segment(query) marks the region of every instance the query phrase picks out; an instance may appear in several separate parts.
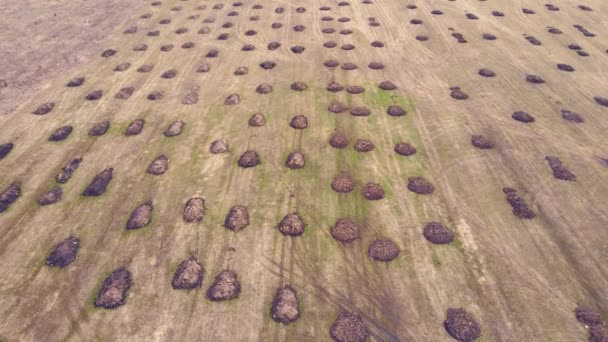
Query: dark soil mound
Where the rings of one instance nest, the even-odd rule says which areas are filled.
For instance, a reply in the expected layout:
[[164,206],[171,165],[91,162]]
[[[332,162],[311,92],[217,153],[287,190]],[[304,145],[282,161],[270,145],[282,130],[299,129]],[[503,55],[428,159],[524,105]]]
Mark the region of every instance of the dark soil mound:
[[100,99],[103,95],[103,91],[101,90],[96,90],[86,95],[85,98],[86,100],[93,101]]
[[483,76],[484,77],[495,77],[496,75],[497,74],[493,71],[492,70],[483,68],[479,70],[479,75]]
[[550,27],[546,30],[550,33],[555,34],[561,34],[563,33],[560,29],[552,27]]
[[321,11],[328,11],[332,9],[328,6],[323,6],[318,9]]
[[303,129],[308,127],[308,122],[306,116],[302,115],[297,115],[293,117],[290,123],[290,125],[292,128],[299,129]]
[[373,41],[370,45],[373,47],[379,48],[384,47],[384,43],[381,42],[376,40],[377,41]]
[[296,291],[288,285],[286,285],[278,289],[271,308],[271,317],[276,321],[287,325],[288,324],[296,320],[300,317],[299,302]]
[[73,173],[77,170],[82,160],[82,158],[73,158],[69,163],[69,164],[64,167],[56,177],[56,181],[63,184],[67,182],[71,177]]
[[279,42],[271,42],[267,45],[267,49],[271,51],[278,49],[281,45]]
[[526,112],[522,111],[517,111],[512,114],[512,118],[518,121],[525,123],[530,123],[535,121],[535,119],[533,116]]
[[247,207],[242,205],[238,205],[232,207],[227,215],[225,219],[224,226],[226,228],[235,231],[241,230],[242,229],[249,225],[249,215]]
[[477,20],[479,19],[476,15],[471,13],[467,13],[466,15],[467,19],[472,20]]
[[353,31],[349,29],[341,29],[339,33],[343,35],[349,35],[353,33]]
[[585,5],[578,5],[578,8],[584,11],[592,11],[594,10],[590,7]]
[[148,201],[136,208],[131,214],[126,224],[126,229],[130,230],[137,229],[144,227],[151,223],[151,219],[153,207],[152,201]]
[[333,81],[329,83],[327,87],[327,90],[331,92],[338,92],[344,90],[344,87],[340,84],[334,81]]
[[130,98],[134,92],[135,88],[133,87],[123,87],[125,88],[121,88],[119,92],[114,96],[116,99],[125,100]]
[[542,84],[546,82],[539,76],[531,74],[526,76],[526,81],[533,84]]
[[487,33],[483,33],[485,34],[482,34],[482,38],[485,40],[495,40],[498,38],[495,35]]
[[99,292],[95,300],[94,305],[97,307],[102,307],[108,309],[112,309],[125,304],[127,292],[130,288],[132,284],[132,276],[130,272],[124,268],[120,268],[112,273],[112,274],[105,279]]
[[464,342],[471,342],[477,339],[481,333],[481,328],[472,315],[462,308],[449,308],[447,311],[447,317],[444,323],[444,327],[450,336],[459,341]]
[[291,84],[290,88],[295,91],[302,91],[306,89],[307,87],[306,83],[302,82],[295,82]]
[[359,152],[369,152],[375,149],[375,145],[369,140],[367,139],[357,139],[354,145],[354,149]]
[[113,176],[113,168],[107,168],[97,175],[95,177],[88,187],[85,190],[82,194],[84,196],[98,196],[102,195],[105,191]]
[[572,72],[576,70],[571,66],[567,64],[563,64],[559,63],[561,64],[557,64],[557,68],[562,71],[568,72]]
[[602,106],[608,107],[608,98],[600,97],[601,96],[597,96],[593,98],[596,103]]
[[366,199],[371,200],[379,200],[384,198],[385,194],[383,189],[380,184],[374,183],[369,183],[365,184],[362,190],[362,194]]
[[347,62],[348,63],[344,63],[341,68],[348,71],[357,69],[358,67],[357,65],[353,63]]
[[172,123],[168,126],[168,127],[163,134],[167,137],[171,137],[176,136],[181,134],[184,126],[186,124],[182,121],[176,121]]
[[21,194],[21,188],[19,182],[13,183],[3,191],[0,194],[0,213],[6,211],[11,204],[14,203]]
[[164,52],[168,52],[172,50],[174,46],[173,44],[165,44],[160,47],[160,51]]
[[356,116],[368,116],[372,113],[371,112],[367,107],[359,106],[351,109],[351,115]]
[[55,186],[55,187],[43,195],[38,199],[38,203],[41,205],[48,205],[53,204],[61,200],[62,199],[62,195],[63,193],[61,187],[57,186]]
[[407,114],[407,112],[399,106],[395,105],[392,105],[388,107],[387,112],[390,116],[399,117],[397,116],[402,116]]
[[429,39],[428,36],[422,35],[418,35],[414,38],[416,38],[416,40],[421,41],[427,41]]
[[303,168],[305,165],[305,158],[303,153],[299,152],[293,152],[288,155],[285,165],[289,168],[292,169],[296,169]]
[[338,22],[345,23],[345,22],[349,22],[350,20],[350,18],[346,17],[340,17],[338,20]]
[[443,15],[444,13],[440,10],[433,10],[432,9],[431,14],[436,15]]
[[155,30],[153,31],[149,31],[147,34],[147,36],[151,37],[155,37],[160,35],[160,31],[159,30]]
[[300,213],[294,212],[296,213],[291,213],[287,215],[283,218],[279,224],[278,228],[280,232],[284,235],[289,236],[298,236],[303,234],[306,225],[299,214]]
[[241,289],[237,274],[233,271],[225,270],[218,274],[215,278],[215,280],[211,287],[208,289],[207,294],[208,299],[215,301],[220,301],[229,300],[237,298],[240,294]]
[[333,21],[334,19],[333,17],[329,16],[323,16],[322,18],[321,16],[321,21]]
[[558,11],[560,10],[559,7],[556,6],[551,4],[545,4],[545,6],[548,10],[553,11]]
[[256,92],[260,94],[267,94],[271,92],[272,92],[273,89],[271,85],[267,83],[262,83],[264,84],[260,84],[256,89]]
[[359,238],[359,226],[352,219],[348,218],[343,218],[337,220],[335,225],[332,227],[330,232],[333,238],[341,242],[345,243],[353,241]]
[[343,148],[347,146],[349,142],[347,136],[343,133],[333,133],[329,140],[329,144],[333,147],[338,148]]
[[230,94],[225,100],[224,104],[227,105],[235,105],[240,103],[240,96],[237,94]]
[[48,102],[41,105],[36,109],[32,112],[32,114],[39,115],[43,115],[47,114],[51,112],[55,106],[55,103],[53,102]]
[[458,43],[467,43],[467,41],[461,33],[459,33],[455,32],[450,35],[456,38]]
[[460,100],[465,100],[469,98],[469,96],[465,93],[458,87],[452,87],[450,88],[451,92],[450,96],[455,99]]
[[235,75],[239,76],[244,75],[248,73],[248,68],[244,66],[240,66],[235,69],[234,74]]
[[384,81],[378,84],[380,89],[389,91],[397,89],[397,86],[393,83],[390,81]]
[[291,49],[292,52],[298,54],[302,53],[305,49],[305,47],[301,46],[292,46]]
[[425,195],[430,194],[434,192],[435,188],[431,183],[422,177],[416,176],[418,177],[409,177],[408,180],[408,186],[407,186],[409,190],[415,193]]
[[576,177],[570,170],[566,168],[558,157],[552,156],[546,156],[545,158],[549,164],[553,172],[553,176],[558,179],[562,180],[571,181],[576,181]]
[[471,140],[472,145],[480,149],[492,149],[494,146],[492,142],[487,138],[485,136],[479,135],[472,135]]
[[168,167],[168,162],[169,162],[168,158],[164,155],[160,155],[151,162],[147,168],[146,172],[150,174],[156,175],[160,175],[165,173],[167,171]]
[[504,13],[499,11],[495,11],[497,10],[493,11],[492,10],[492,15],[498,17],[504,17]]
[[295,25],[293,28],[294,31],[297,32],[302,32],[307,28],[303,25]]
[[171,23],[171,19],[165,18],[167,19],[161,19],[159,22],[159,24],[164,25],[170,24]]
[[562,109],[561,111],[561,115],[564,120],[575,123],[580,123],[584,122],[584,121],[583,117],[579,114],[575,112],[568,110]]
[[256,113],[252,115],[248,122],[249,125],[253,127],[260,127],[264,126],[266,122],[265,117],[262,113]]
[[324,28],[323,30],[322,28],[322,33],[329,34],[335,33],[335,29],[331,28]]
[[174,78],[177,74],[177,70],[173,69],[170,69],[161,74],[161,78],[166,79],[170,79]]
[[146,122],[142,119],[137,119],[132,121],[126,129],[124,133],[125,135],[129,136],[133,135],[137,135],[141,133],[144,127],[145,123]]
[[101,57],[107,58],[112,56],[116,54],[117,52],[116,50],[112,49],[108,49],[102,52]]
[[68,87],[78,87],[85,83],[85,78],[83,77],[76,77],[69,81],[66,85]]
[[355,183],[350,174],[346,172],[342,172],[335,177],[331,184],[332,189],[337,192],[342,193],[346,193],[352,191],[355,187]]
[[542,44],[538,39],[533,36],[526,36],[525,39],[533,45],[538,46],[542,45]]
[[340,102],[334,101],[336,102],[332,102],[328,107],[328,109],[330,112],[337,113],[342,113],[348,110],[348,107],[344,104]]
[[69,126],[64,126],[59,128],[53,133],[51,135],[48,139],[50,141],[61,141],[65,139],[70,135],[73,130],[73,127],[68,125]]
[[590,308],[585,306],[578,306],[575,310],[576,319],[580,322],[588,326],[603,325],[604,323],[603,319],[601,314]]
[[227,40],[229,38],[229,34],[227,33],[223,33],[219,35],[218,35],[216,39],[219,40]]
[[208,27],[203,27],[196,33],[199,34],[206,34],[210,32],[212,30]]
[[218,57],[219,53],[219,50],[215,49],[210,49],[206,55],[206,57],[210,58],[214,58]]
[[454,234],[448,229],[439,223],[437,222],[430,222],[425,225],[423,232],[424,237],[429,241],[436,244],[446,244],[451,242],[454,238]]
[[328,67],[333,68],[338,66],[339,64],[339,62],[335,60],[328,60],[323,63],[326,67]]
[[12,150],[14,146],[14,144],[10,142],[9,143],[1,144],[0,147],[0,160],[1,160],[7,156]]
[[260,160],[259,156],[257,152],[253,150],[246,150],[241,156],[238,161],[238,165],[244,168],[248,168],[258,166],[256,165],[260,164]]
[[75,260],[79,246],[79,239],[74,237],[70,237],[57,244],[54,250],[50,254],[47,258],[45,264],[52,267],[58,267],[63,268],[68,266]]
[[187,201],[185,205],[183,214],[183,218],[185,222],[200,222],[204,218],[205,212],[205,202],[204,198],[200,197],[193,197]]
[[266,70],[273,69],[276,65],[276,63],[271,61],[264,61],[266,62],[262,62],[260,65],[261,68]]
[[105,134],[109,128],[111,123],[107,120],[101,122],[94,124],[91,128],[88,133],[89,136],[100,136]]
[[355,85],[351,85],[346,88],[347,92],[351,94],[360,94],[364,92],[365,90],[366,89],[361,86]]
[[221,138],[214,141],[210,144],[210,152],[214,154],[224,153],[229,151],[229,144],[227,140],[222,138]]
[[117,65],[114,69],[115,72],[121,72],[125,71],[130,68],[131,64],[132,63],[126,62],[125,62]]
[[303,7],[298,7],[297,9],[296,7],[296,12],[299,13],[303,13],[307,10]]
[[247,30],[245,33],[246,36],[253,36],[257,34],[258,33],[254,30]]
[[363,342],[367,340],[370,334],[362,319],[359,315],[348,312],[342,312],[337,318],[330,329],[330,334],[335,341],[340,342]]
[[394,151],[399,154],[405,156],[410,156],[416,153],[416,149],[410,144],[401,142],[402,143],[397,143],[394,148]]
[[275,9],[275,13],[280,14],[284,13],[284,9],[283,7],[279,7]]
[[183,34],[189,31],[188,30],[188,29],[183,27],[178,29],[174,32],[179,35],[179,34]]
[[153,65],[149,64],[145,64],[141,66],[137,69],[137,72],[143,73],[147,73],[153,70]]
[[384,69],[384,64],[377,62],[372,62],[368,64],[369,69],[378,70]]
[[349,43],[350,44],[346,44],[342,45],[341,49],[347,51],[349,51],[355,49],[355,46],[354,45]]
[[368,255],[373,259],[379,261],[387,262],[392,260],[396,258],[400,253],[399,249],[396,244],[392,241],[388,239],[375,239],[369,246],[368,251]]
[[503,192],[507,195],[506,200],[511,206],[513,210],[513,214],[517,217],[524,219],[531,219],[536,216],[534,212],[530,209],[524,199],[520,197],[515,189],[506,187],[508,188],[503,188]]
[[176,271],[172,280],[172,287],[175,289],[191,289],[200,288],[202,284],[204,272],[203,268],[196,257],[192,256],[191,257],[183,261],[178,267]]

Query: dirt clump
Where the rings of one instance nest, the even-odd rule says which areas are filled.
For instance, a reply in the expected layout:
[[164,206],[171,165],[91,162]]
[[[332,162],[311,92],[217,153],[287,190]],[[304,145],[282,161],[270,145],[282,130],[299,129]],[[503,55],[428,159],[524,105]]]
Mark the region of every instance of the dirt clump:
[[32,113],[32,114],[37,115],[45,115],[51,112],[55,106],[55,103],[53,102],[48,102],[46,103],[45,103],[36,108]]
[[290,88],[295,91],[302,91],[306,89],[307,89],[307,87],[306,83],[302,82],[295,82],[291,84]]
[[220,301],[229,300],[237,298],[240,294],[241,289],[240,284],[238,280],[238,276],[235,272],[228,270],[224,270],[218,274],[215,278],[214,282],[207,292],[207,296],[209,300],[216,301]]
[[329,34],[335,33],[335,29],[331,28],[324,28],[323,30],[322,28],[322,33]]
[[294,31],[297,32],[302,32],[307,28],[303,25],[295,25],[293,28]]
[[129,125],[126,129],[124,133],[125,135],[129,136],[136,135],[140,134],[143,130],[145,123],[146,122],[142,119],[134,119]]
[[351,70],[355,70],[359,67],[357,65],[353,63],[347,62],[348,63],[344,63],[341,68],[344,70],[350,71]]
[[369,246],[368,251],[368,255],[373,259],[377,261],[381,261],[386,262],[391,261],[397,257],[400,252],[397,246],[392,240],[388,239],[375,239]]
[[381,42],[376,40],[377,41],[374,41],[370,44],[372,47],[381,48],[385,46],[384,43]]
[[493,16],[500,17],[504,17],[504,13],[500,11],[495,10],[491,12]]
[[346,17],[340,17],[338,20],[338,22],[345,23],[345,22],[349,22],[350,20],[350,18]]
[[131,67],[131,63],[127,62],[125,62],[117,65],[113,70],[116,72],[122,72],[127,70]]
[[383,189],[380,184],[376,183],[368,183],[363,186],[362,193],[363,197],[369,200],[379,200],[384,198],[385,194]]
[[8,143],[0,144],[0,160],[1,160],[7,156],[12,150],[14,148],[14,144],[11,142]]
[[495,35],[487,33],[483,33],[485,34],[482,34],[482,38],[485,40],[495,40],[498,38]]
[[511,205],[513,213],[516,217],[524,219],[533,219],[536,215],[528,206],[524,199],[517,194],[517,190],[513,188],[505,187],[507,188],[503,188],[503,192],[507,195],[506,200]]
[[368,64],[369,69],[378,70],[384,69],[385,65],[379,62],[372,62]]
[[51,134],[48,140],[56,142],[65,140],[72,132],[73,131],[73,127],[69,125],[65,126],[63,126],[59,128]]
[[78,87],[85,83],[85,78],[83,77],[76,77],[72,79],[65,85],[68,87]]
[[271,61],[265,61],[261,63],[260,62],[260,67],[263,69],[267,70],[272,69],[276,66],[276,63]]
[[334,179],[331,184],[333,190],[339,193],[346,193],[352,191],[355,187],[355,183],[354,181],[348,172],[340,172]]
[[114,96],[116,99],[125,100],[130,98],[134,92],[135,88],[130,86],[128,87],[121,88],[119,92]]
[[116,270],[109,276],[105,279],[99,292],[95,300],[94,305],[97,307],[102,307],[106,309],[112,309],[125,304],[127,293],[132,284],[132,276],[130,272],[124,268],[121,268]]
[[75,260],[79,246],[80,239],[74,237],[68,237],[68,238],[60,242],[50,254],[47,258],[45,263],[47,266],[64,268],[68,266]]
[[254,113],[250,118],[248,122],[249,125],[253,127],[260,127],[264,126],[266,122],[265,117],[262,113]]
[[201,288],[204,274],[204,270],[196,257],[192,256],[180,263],[176,271],[172,280],[172,285],[173,289],[190,289]]
[[278,49],[281,45],[279,42],[273,41],[275,42],[271,42],[267,45],[267,49],[271,51]]
[[451,92],[450,95],[453,98],[459,100],[466,100],[470,97],[459,88],[461,87],[450,87]]
[[297,169],[302,168],[304,167],[306,163],[304,154],[296,151],[289,154],[288,156],[285,164],[288,168],[293,169]]
[[81,195],[86,196],[100,196],[105,192],[108,185],[112,179],[113,175],[113,168],[107,168],[97,175]]
[[533,36],[526,36],[525,39],[533,45],[538,46],[542,45],[542,44],[538,39]]
[[563,119],[570,122],[577,123],[583,123],[584,121],[583,117],[578,113],[569,110],[563,109],[560,111]]
[[575,70],[571,65],[565,64],[559,63],[561,64],[557,64],[557,68],[562,71],[569,72],[574,72]]
[[401,142],[402,143],[397,143],[394,148],[394,151],[399,154],[405,156],[410,156],[416,153],[416,149],[410,144]]
[[372,113],[371,112],[367,107],[362,106],[358,106],[353,108],[352,108],[350,112],[352,116],[368,116]]
[[608,98],[605,98],[600,96],[596,96],[593,98],[596,103],[602,106],[607,107],[608,107]]
[[345,44],[341,46],[341,49],[347,51],[349,51],[355,49],[355,46],[353,44],[347,43],[349,44]]
[[210,28],[205,26],[206,27],[203,27],[197,31],[197,34],[208,34],[211,30]]
[[300,317],[299,300],[297,296],[297,292],[290,285],[286,285],[278,289],[271,308],[271,317],[276,321],[286,325],[296,320]]
[[354,145],[354,149],[359,152],[369,152],[375,149],[375,145],[369,140],[367,139],[357,139]]
[[306,116],[302,115],[295,115],[291,120],[290,125],[292,128],[299,129],[303,129],[308,127],[308,121]]
[[166,79],[170,79],[174,78],[177,74],[177,70],[173,69],[171,69],[166,71],[161,74],[161,78]]
[[579,305],[575,310],[575,315],[577,320],[582,323],[588,326],[603,325],[604,321],[602,315],[591,308],[585,306]]
[[336,113],[342,113],[348,110],[348,107],[344,104],[340,102],[334,101],[328,106],[328,110],[331,112]]
[[56,177],[56,181],[63,184],[67,182],[78,168],[82,160],[82,158],[74,158],[63,168],[62,169]]
[[489,69],[483,68],[479,70],[478,74],[484,77],[495,77],[496,75],[496,73]]
[[425,195],[431,194],[434,192],[435,188],[431,183],[424,178],[419,176],[414,177],[409,177],[407,186],[409,190],[413,192],[418,194]]
[[246,36],[253,36],[257,34],[258,33],[254,30],[247,30],[245,33]]
[[260,160],[259,156],[257,152],[253,150],[246,150],[241,156],[238,161],[238,165],[241,167],[246,168],[254,167],[260,164]]
[[240,103],[240,96],[237,94],[230,94],[225,100],[224,104],[227,105],[236,105]]
[[148,225],[151,223],[151,219],[153,207],[152,201],[147,201],[135,209],[131,214],[126,224],[126,229],[131,230],[138,229]]
[[370,334],[361,317],[357,314],[344,311],[336,319],[330,329],[330,334],[334,341],[339,342],[363,342],[367,340]]
[[186,124],[182,121],[176,121],[172,123],[171,123],[168,127],[163,134],[167,137],[173,137],[181,134],[184,126]]
[[448,229],[441,224],[437,222],[430,222],[425,225],[423,232],[423,236],[429,241],[435,244],[447,244],[454,240],[454,236],[453,232]]
[[160,31],[159,30],[155,30],[153,31],[149,31],[147,34],[147,36],[151,37],[155,37],[160,35]]
[[178,29],[174,32],[179,35],[188,32],[188,29],[183,27]]
[[103,51],[101,55],[101,57],[107,58],[112,56],[116,54],[117,52],[116,50],[112,49],[108,49],[104,51]]
[[553,172],[553,176],[558,179],[562,180],[571,181],[576,181],[576,176],[567,168],[563,164],[559,158],[555,156],[546,156],[545,159],[547,161]]
[[248,73],[248,68],[244,66],[240,66],[235,69],[234,74],[235,75],[239,76],[244,75]]
[[173,44],[165,44],[160,47],[160,51],[164,52],[168,52],[172,50],[174,46]]
[[194,222],[200,222],[204,217],[206,208],[205,207],[205,199],[201,197],[194,197],[189,199],[186,203],[184,207],[183,216],[184,221],[189,223]]
[[331,228],[330,233],[334,239],[343,243],[347,243],[355,240],[359,238],[359,227],[356,222],[349,218],[341,218],[336,221],[335,225]]
[[464,309],[460,308],[448,308],[447,313],[447,317],[444,323],[444,327],[448,334],[455,339],[462,342],[471,342],[475,340],[480,336],[481,332],[480,326],[476,321],[473,316]]
[[303,234],[306,225],[299,214],[299,213],[295,212],[287,215],[280,221],[278,228],[281,233],[286,236],[298,236]]
[[512,118],[517,121],[519,121],[525,123],[530,123],[535,121],[535,118],[530,114],[526,112],[522,111],[517,111],[512,114]]
[[101,90],[96,90],[91,92],[85,96],[85,99],[91,101],[99,100],[103,95],[103,91]]
[[554,27],[548,27],[547,31],[550,33],[555,34],[560,34],[564,33],[559,29]]
[[332,134],[329,140],[329,143],[332,147],[341,149],[347,146],[349,142],[347,136],[343,133],[336,133]]
[[167,171],[168,167],[169,160],[168,159],[165,155],[160,155],[154,159],[148,166],[146,170],[147,174],[157,175],[161,175],[165,173]]
[[232,207],[229,211],[225,219],[224,227],[231,230],[236,231],[242,230],[244,228],[249,225],[249,215],[247,207],[242,205],[238,205]]
[[334,81],[333,81],[329,83],[326,89],[331,92],[338,92],[344,90],[344,86],[341,85],[341,84]]
[[143,73],[147,73],[153,70],[153,65],[149,64],[145,64],[141,66],[137,69],[137,72]]
[[404,109],[397,105],[392,105],[388,107],[387,112],[388,115],[395,117],[406,115],[407,113]]
[[471,13],[467,13],[466,15],[467,19],[472,20],[477,20],[479,19],[478,16],[474,15],[476,14]]
[[348,35],[353,33],[353,31],[349,29],[341,29],[339,33],[343,35]]
[[110,126],[110,124],[109,120],[104,120],[106,121],[99,122],[93,125],[87,134],[92,137],[104,135],[108,130]]
[[207,52],[206,57],[209,58],[214,58],[218,57],[219,53],[219,50],[217,49],[211,49]]
[[337,67],[339,64],[339,62],[335,60],[328,60],[324,62],[324,66],[331,68]]
[[472,135],[471,140],[471,144],[475,147],[479,148],[480,149],[491,149],[495,146],[494,145],[489,139],[482,135]]
[[11,204],[15,202],[21,194],[21,186],[19,182],[15,182],[1,192],[0,193],[0,213],[1,213],[7,210]]
[[292,46],[291,49],[292,52],[296,54],[300,54],[300,53],[304,52],[305,48],[306,47],[300,46]]
[[210,144],[210,152],[214,154],[218,154],[228,152],[230,148],[229,144],[227,140],[223,138],[221,138],[214,141]]
[[351,85],[346,88],[347,92],[351,94],[360,94],[364,92],[365,92],[365,88],[361,86],[355,85]]
[[397,86],[393,83],[390,81],[381,81],[383,82],[379,83],[379,88],[383,90],[389,91],[397,89]]
[[545,83],[544,79],[543,79],[539,76],[530,74],[526,76],[526,81],[533,84],[541,84]]
[[44,194],[38,199],[38,203],[43,206],[53,204],[61,200],[63,192],[61,188],[62,187],[56,186],[49,191]]

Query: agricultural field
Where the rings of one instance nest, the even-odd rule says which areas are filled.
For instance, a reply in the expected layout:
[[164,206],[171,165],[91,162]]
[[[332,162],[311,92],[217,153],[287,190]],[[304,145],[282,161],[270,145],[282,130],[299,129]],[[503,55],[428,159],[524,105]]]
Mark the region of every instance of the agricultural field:
[[0,341],[608,341],[608,40],[608,3],[598,0],[514,0],[323,0],[284,2],[270,0],[8,1],[0,11],[5,19],[0,28]]

